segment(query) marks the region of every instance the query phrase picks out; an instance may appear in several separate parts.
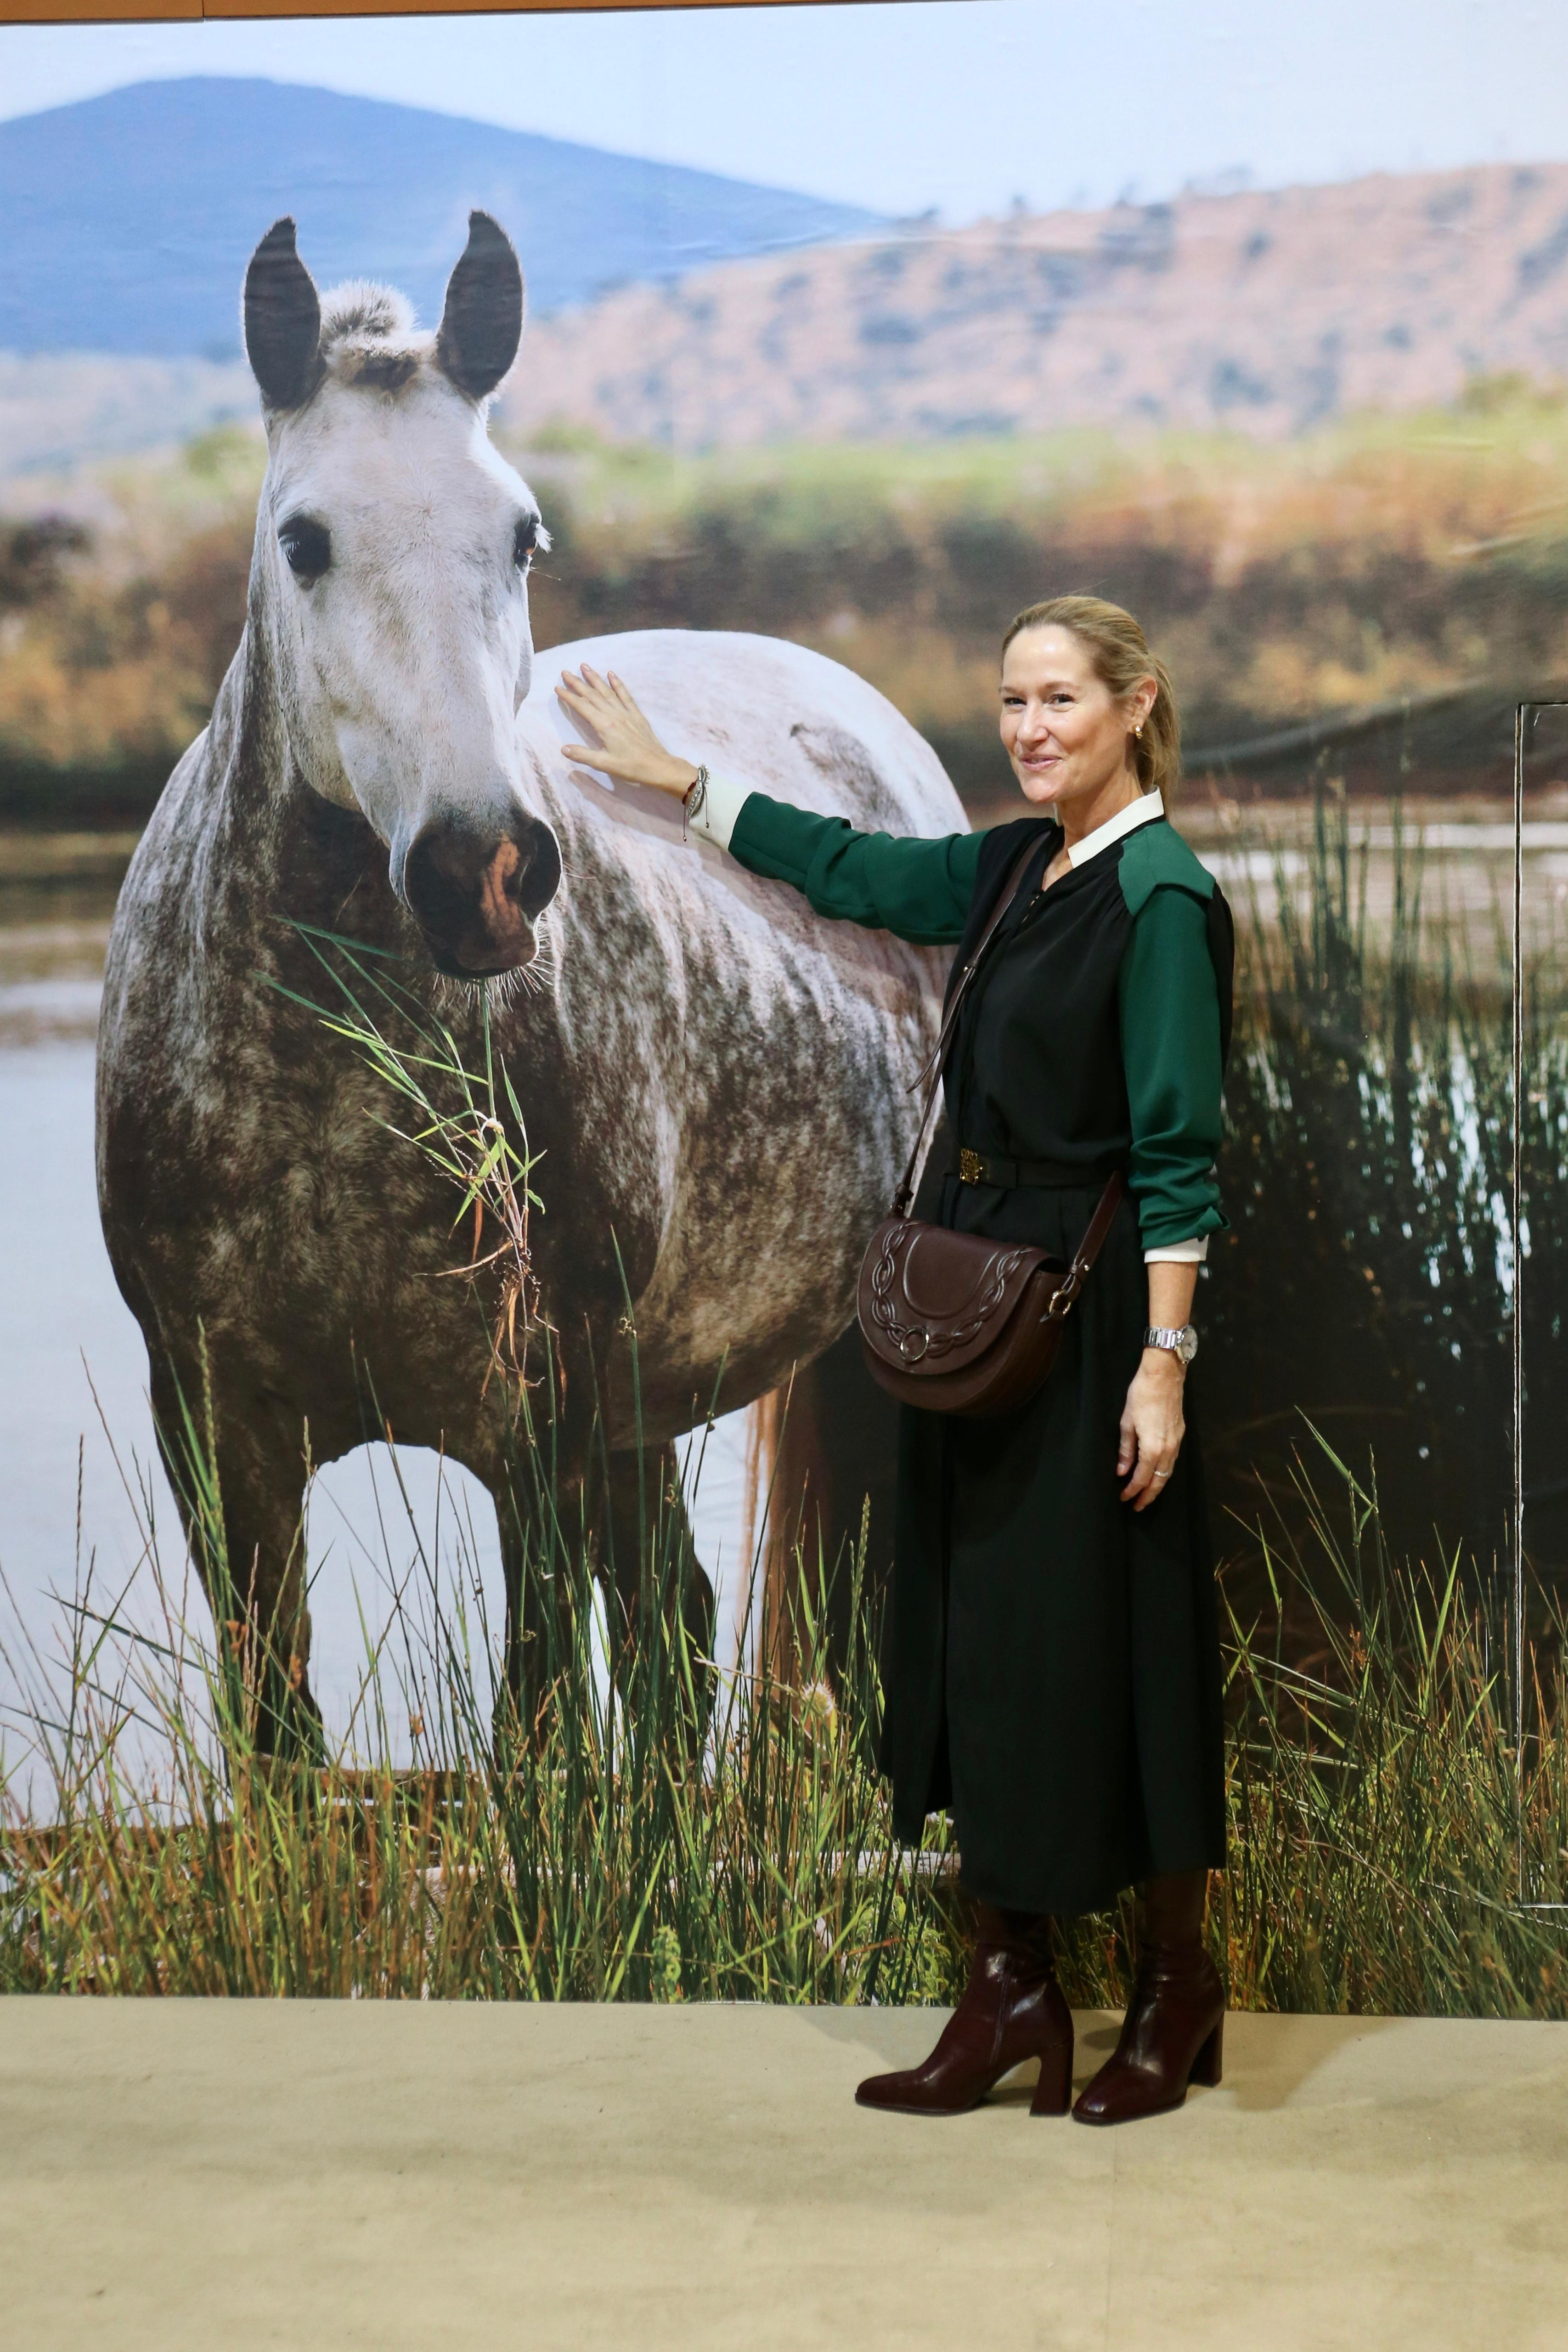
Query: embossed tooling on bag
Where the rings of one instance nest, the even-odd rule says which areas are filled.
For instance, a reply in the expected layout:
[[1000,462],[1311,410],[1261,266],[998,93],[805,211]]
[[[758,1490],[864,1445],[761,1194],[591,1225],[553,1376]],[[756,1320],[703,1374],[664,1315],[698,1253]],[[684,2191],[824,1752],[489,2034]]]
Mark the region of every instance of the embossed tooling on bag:
[[[999,1311],[1009,1312],[1016,1302],[1009,1294],[1021,1268],[1026,1281],[1035,1269],[1036,1254],[1027,1248],[996,1249],[986,1263],[979,1284],[966,1282],[964,1296],[954,1304],[917,1297],[913,1272],[924,1236],[918,1225],[905,1221],[901,1227],[885,1229],[871,1277],[872,1316],[909,1365],[935,1357],[959,1359],[967,1354]],[[950,1255],[925,1251],[924,1272],[949,1273],[954,1263]]]

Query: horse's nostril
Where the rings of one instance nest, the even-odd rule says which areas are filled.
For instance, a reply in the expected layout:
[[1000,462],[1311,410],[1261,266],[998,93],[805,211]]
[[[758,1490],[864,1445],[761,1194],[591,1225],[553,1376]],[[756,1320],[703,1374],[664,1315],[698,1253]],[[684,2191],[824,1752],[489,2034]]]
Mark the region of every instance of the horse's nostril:
[[556,894],[561,873],[559,851],[551,830],[538,820],[518,816],[499,835],[449,824],[431,826],[411,845],[403,867],[402,890],[439,962],[450,970],[476,973],[504,971],[529,959],[534,950],[533,921]]
[[560,880],[561,863],[559,846],[552,832],[545,824],[534,822],[525,838],[517,841],[517,862],[505,881],[507,893],[530,919],[542,912],[554,898]]

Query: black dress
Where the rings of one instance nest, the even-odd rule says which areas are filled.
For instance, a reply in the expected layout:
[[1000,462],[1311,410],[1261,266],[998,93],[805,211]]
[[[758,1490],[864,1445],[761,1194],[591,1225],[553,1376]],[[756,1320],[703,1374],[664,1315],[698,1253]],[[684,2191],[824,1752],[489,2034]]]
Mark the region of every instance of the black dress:
[[930,1811],[951,1809],[969,1891],[1009,1908],[1066,1914],[1099,1908],[1147,1874],[1223,1865],[1225,1843],[1221,1695],[1216,1601],[1198,1441],[1192,1425],[1161,1497],[1140,1513],[1121,1502],[1116,1464],[1120,1417],[1148,1318],[1145,1249],[1183,1244],[1224,1224],[1213,1172],[1230,1004],[1231,931],[1224,897],[1152,801],[1075,846],[1072,869],[1042,893],[1039,881],[1062,839],[1055,822],[1040,818],[940,842],[895,842],[751,794],[736,822],[729,847],[751,870],[795,882],[822,912],[883,925],[920,942],[959,938],[962,962],[1030,833],[1040,850],[969,990],[946,1077],[946,1112],[956,1141],[981,1154],[1057,1163],[1058,1183],[1004,1186],[928,1173],[920,1212],[953,1227],[1072,1255],[1112,1166],[1123,1167],[1130,1188],[1043,1388],[1010,1415],[976,1422],[906,1409],[902,1418],[883,1746],[899,1835],[915,1841]]

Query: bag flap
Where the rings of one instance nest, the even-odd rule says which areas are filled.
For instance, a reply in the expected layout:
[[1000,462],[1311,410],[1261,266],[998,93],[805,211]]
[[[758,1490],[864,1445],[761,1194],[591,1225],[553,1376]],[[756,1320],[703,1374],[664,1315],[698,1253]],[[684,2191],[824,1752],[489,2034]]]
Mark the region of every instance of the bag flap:
[[894,1216],[880,1225],[866,1254],[860,1282],[859,1320],[869,1344],[889,1363],[907,1370],[953,1371],[965,1367],[995,1343],[1038,1276],[1044,1290],[1065,1270],[1061,1261],[1035,1246],[998,1244],[986,1238]]

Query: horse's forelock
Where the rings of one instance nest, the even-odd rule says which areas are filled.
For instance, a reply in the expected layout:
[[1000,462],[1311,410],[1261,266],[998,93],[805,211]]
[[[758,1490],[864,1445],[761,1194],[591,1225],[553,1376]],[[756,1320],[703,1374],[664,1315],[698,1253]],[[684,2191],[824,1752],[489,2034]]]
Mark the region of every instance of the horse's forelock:
[[382,391],[396,391],[416,375],[431,352],[432,337],[418,331],[411,304],[398,289],[366,281],[349,281],[323,295],[320,358],[325,373],[340,382]]
[[406,297],[395,289],[368,281],[350,279],[321,295],[321,351],[327,357],[334,344],[350,339],[406,340],[415,333],[414,313]]

